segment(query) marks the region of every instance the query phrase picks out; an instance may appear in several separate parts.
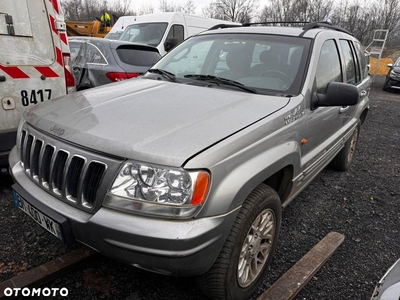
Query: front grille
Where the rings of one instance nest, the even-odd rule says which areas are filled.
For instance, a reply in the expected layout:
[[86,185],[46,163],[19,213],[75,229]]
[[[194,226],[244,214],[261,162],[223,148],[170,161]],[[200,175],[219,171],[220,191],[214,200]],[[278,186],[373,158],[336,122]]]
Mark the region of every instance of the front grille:
[[70,204],[87,211],[91,211],[101,206],[101,201],[99,195],[104,197],[108,184],[104,188],[103,180],[111,163],[113,172],[119,167],[120,162],[104,157],[102,157],[61,142],[32,129],[24,129],[21,134],[19,143],[20,147],[20,154],[23,168],[28,176],[43,189],[46,190],[58,198]]

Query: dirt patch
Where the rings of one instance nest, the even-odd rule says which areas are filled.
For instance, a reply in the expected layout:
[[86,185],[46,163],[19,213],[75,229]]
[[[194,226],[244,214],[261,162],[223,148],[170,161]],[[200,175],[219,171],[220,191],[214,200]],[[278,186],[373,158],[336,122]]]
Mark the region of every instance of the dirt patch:
[[[389,71],[390,70],[387,64],[393,64],[400,56],[400,50],[398,49],[384,49],[382,53],[381,58],[379,62],[377,71],[376,75],[386,75]],[[375,73],[375,69],[377,65],[378,60],[376,56],[370,56],[370,73],[373,74]]]

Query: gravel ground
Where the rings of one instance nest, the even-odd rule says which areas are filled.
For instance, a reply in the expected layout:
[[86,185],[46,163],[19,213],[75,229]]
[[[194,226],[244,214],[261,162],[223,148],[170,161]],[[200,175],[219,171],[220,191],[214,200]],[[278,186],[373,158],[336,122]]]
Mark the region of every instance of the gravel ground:
[[[353,165],[347,172],[338,172],[326,169],[284,210],[282,229],[277,250],[271,264],[271,271],[253,300],[282,275],[327,234],[333,230],[345,235],[345,241],[328,261],[295,299],[369,299],[376,283],[388,267],[399,258],[400,241],[399,237],[400,223],[400,123],[399,119],[400,103],[400,94],[383,92],[381,88],[384,77],[377,77],[371,95],[371,108],[366,121],[361,130],[359,145]],[[118,263],[100,255],[97,255],[84,266],[52,282],[49,287],[67,287],[69,291],[69,299],[127,299],[131,300],[144,299],[205,299],[195,287],[192,278],[172,278],[151,273]],[[52,236],[40,228],[28,217],[13,206],[10,186],[12,181],[9,176],[0,175],[0,282],[48,261],[69,251]]]

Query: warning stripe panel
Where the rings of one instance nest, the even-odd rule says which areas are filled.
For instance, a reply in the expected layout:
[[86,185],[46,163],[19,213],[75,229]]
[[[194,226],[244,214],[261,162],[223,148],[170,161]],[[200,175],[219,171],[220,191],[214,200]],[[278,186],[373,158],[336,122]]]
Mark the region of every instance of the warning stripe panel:
[[51,15],[49,15],[50,21],[51,26],[54,33],[55,32],[57,35],[58,33],[56,26],[55,18]]
[[6,73],[11,77],[14,79],[22,79],[31,78],[19,68],[17,67],[8,67],[0,65],[0,69],[4,71]]
[[53,70],[49,67],[35,67],[35,69],[41,73],[43,75],[48,78],[60,77],[59,76],[54,70]]
[[60,13],[59,9],[58,0],[50,0],[50,2],[51,2],[56,13],[58,14]]
[[56,51],[56,59],[58,63],[62,66],[64,66],[63,62],[63,58],[62,51],[57,47],[55,47]]
[[60,33],[59,36],[60,34],[60,38],[63,43],[67,45],[68,45],[67,35],[64,33]]

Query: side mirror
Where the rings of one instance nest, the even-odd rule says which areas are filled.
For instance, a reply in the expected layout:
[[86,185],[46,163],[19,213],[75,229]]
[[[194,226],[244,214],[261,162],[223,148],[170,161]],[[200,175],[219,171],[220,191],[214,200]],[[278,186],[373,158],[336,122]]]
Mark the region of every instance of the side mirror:
[[178,39],[176,38],[171,38],[167,39],[164,43],[164,48],[166,52],[167,52],[173,48],[178,44]]
[[336,106],[352,106],[357,104],[359,100],[359,93],[357,87],[353,85],[345,83],[339,82],[332,82],[327,85],[325,93],[314,93],[312,100],[312,109],[315,109],[319,107]]
[[387,67],[391,68],[392,69],[393,68],[393,64],[389,63],[388,65],[387,63]]

